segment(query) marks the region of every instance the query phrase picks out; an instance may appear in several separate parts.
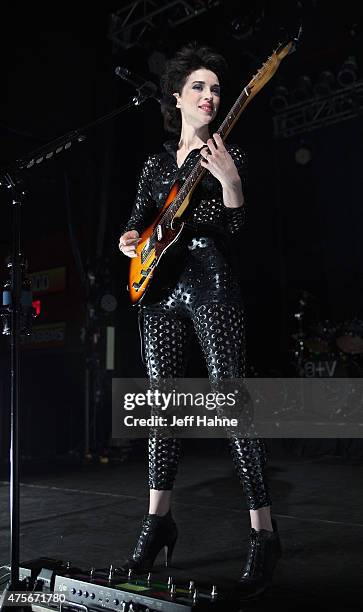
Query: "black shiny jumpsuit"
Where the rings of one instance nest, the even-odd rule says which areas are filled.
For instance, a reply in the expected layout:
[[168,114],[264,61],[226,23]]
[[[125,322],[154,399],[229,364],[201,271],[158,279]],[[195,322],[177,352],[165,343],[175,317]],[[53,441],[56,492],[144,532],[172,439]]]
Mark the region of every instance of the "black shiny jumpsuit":
[[[185,262],[180,276],[160,301],[142,307],[142,329],[145,361],[151,385],[164,378],[176,378],[184,376],[187,360],[188,339],[194,328],[206,361],[210,382],[216,385],[224,379],[241,378],[245,376],[245,357],[244,316],[238,280],[233,272],[224,248],[231,234],[235,234],[244,223],[245,207],[234,209],[224,206],[220,183],[207,171],[193,197],[187,221],[189,229]],[[192,150],[179,169],[176,160],[177,141],[170,141],[164,144],[165,151],[148,157],[141,172],[135,203],[129,220],[123,231],[135,229],[140,233],[148,226],[164,203],[174,182],[178,180],[182,184],[194,166],[200,155],[200,149]],[[242,438],[232,434],[229,438],[233,461],[244,490],[248,507],[254,510],[271,504],[265,475],[266,455],[263,440],[256,438]],[[151,489],[164,490],[172,489],[177,470],[180,453],[180,440],[151,433],[149,439],[149,485]],[[246,154],[237,145],[227,145],[244,185],[247,169]]]

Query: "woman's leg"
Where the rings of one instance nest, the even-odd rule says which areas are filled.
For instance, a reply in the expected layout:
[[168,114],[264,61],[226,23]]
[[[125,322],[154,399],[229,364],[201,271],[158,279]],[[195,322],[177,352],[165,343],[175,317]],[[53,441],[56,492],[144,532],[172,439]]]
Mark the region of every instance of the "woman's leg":
[[[169,433],[162,428],[155,427],[149,431],[149,484],[150,490],[149,513],[143,519],[141,530],[133,555],[128,560],[123,569],[127,571],[131,570],[136,573],[145,573],[150,571],[159,552],[164,548],[166,565],[170,563],[177,538],[177,527],[170,511],[171,494],[178,465],[180,453],[180,440],[171,437]],[[181,377],[184,373],[186,362],[186,350],[189,334],[188,322],[169,314],[161,312],[152,312],[145,307],[143,314],[143,335],[144,355],[151,388],[165,388],[170,380]],[[158,417],[157,406],[153,405],[150,412]]]
[[[276,523],[271,521],[270,502],[265,472],[266,457],[264,444],[262,440],[255,438],[244,438],[232,433],[229,440],[235,466],[244,490],[250,512],[251,529],[246,561],[238,585],[240,596],[244,598],[253,597],[265,591],[271,582],[274,570],[281,555],[281,548]],[[206,358],[210,380],[214,388],[223,387],[226,379],[233,379],[234,383],[245,376],[244,353],[244,334],[243,311],[238,303],[221,304],[212,303],[198,307],[193,320]],[[247,401],[242,409],[248,406]],[[240,391],[243,392],[243,384]]]
[[[241,379],[245,377],[245,341],[244,314],[241,305],[237,303],[220,303],[216,302],[199,306],[193,317],[193,322],[206,360],[210,381],[216,389],[227,379]],[[272,531],[270,508],[270,500],[265,472],[266,458],[265,448],[263,440],[251,438],[243,438],[232,435],[229,440],[233,461],[242,485],[250,512],[251,526],[257,530],[264,529]]]
[[[167,313],[160,313],[148,312],[146,308],[143,315],[143,334],[145,361],[148,375],[152,388],[163,384],[162,380],[182,377],[185,373],[187,348],[189,338],[190,326],[188,321]],[[150,498],[149,513],[164,516],[170,509],[171,490],[174,483],[179,461],[181,444],[179,439],[172,438],[162,431],[154,429],[150,431],[149,442],[149,476]]]

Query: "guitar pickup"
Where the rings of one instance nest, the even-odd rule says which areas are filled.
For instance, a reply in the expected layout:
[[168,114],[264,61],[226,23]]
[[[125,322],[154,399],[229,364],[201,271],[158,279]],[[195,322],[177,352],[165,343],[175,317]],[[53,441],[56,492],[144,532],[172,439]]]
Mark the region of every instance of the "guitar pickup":
[[139,282],[134,282],[133,281],[132,286],[137,292],[140,289],[144,281],[143,280],[142,278]]
[[147,277],[151,272],[153,268],[154,268],[156,263],[156,259],[153,260],[153,261],[147,269],[143,269],[141,270],[141,274],[143,277]]
[[160,241],[161,240],[163,235],[162,230],[162,228],[160,224],[159,224],[156,229],[157,229],[157,239]]

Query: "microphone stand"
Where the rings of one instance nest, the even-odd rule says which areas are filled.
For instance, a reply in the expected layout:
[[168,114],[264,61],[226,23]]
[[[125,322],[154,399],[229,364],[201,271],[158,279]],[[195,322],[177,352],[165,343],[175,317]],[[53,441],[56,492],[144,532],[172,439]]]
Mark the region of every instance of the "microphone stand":
[[19,473],[19,424],[20,404],[19,400],[20,382],[20,335],[30,333],[30,321],[33,312],[30,291],[25,291],[26,283],[23,274],[25,264],[21,249],[21,207],[24,200],[25,192],[22,187],[22,173],[70,149],[74,143],[83,143],[86,139],[86,132],[120,114],[133,106],[139,106],[147,99],[155,96],[146,83],[137,90],[137,94],[129,102],[79,129],[73,130],[35,150],[6,168],[0,169],[0,185],[11,190],[13,210],[12,255],[8,265],[10,269],[10,282],[4,287],[2,305],[0,312],[3,323],[3,334],[10,335],[11,413],[10,426],[10,541],[10,577],[0,598],[0,611],[8,608],[6,598],[9,592],[25,590],[29,584],[25,581],[20,581],[19,572],[19,530],[20,526]]

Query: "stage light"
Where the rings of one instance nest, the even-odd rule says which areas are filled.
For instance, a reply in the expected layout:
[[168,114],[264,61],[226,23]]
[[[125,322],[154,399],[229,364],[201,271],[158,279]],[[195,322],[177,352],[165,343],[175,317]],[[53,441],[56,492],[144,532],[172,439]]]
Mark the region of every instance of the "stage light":
[[289,105],[288,98],[289,94],[288,89],[284,86],[277,86],[274,91],[274,93],[270,101],[270,106],[275,112],[279,112],[285,109]]
[[319,76],[317,81],[314,86],[314,92],[316,96],[324,96],[330,94],[333,90],[335,81],[335,77],[333,73],[329,70],[324,70]]
[[337,76],[337,81],[341,87],[345,87],[351,85],[357,80],[358,76],[358,68],[357,63],[355,57],[351,56],[343,63],[340,69]]
[[230,27],[233,38],[237,40],[245,40],[251,38],[253,33],[253,26],[247,19],[243,19],[239,17],[234,17],[230,22]]
[[102,309],[106,312],[110,313],[112,312],[116,309],[118,304],[115,296],[109,293],[105,293],[101,298],[100,301],[100,305]]
[[310,77],[306,75],[301,75],[298,79],[295,89],[291,93],[292,98],[295,103],[301,102],[306,100],[312,97],[312,85]]
[[295,162],[301,165],[305,165],[309,162],[311,161],[312,155],[311,151],[306,145],[302,144],[295,152]]

